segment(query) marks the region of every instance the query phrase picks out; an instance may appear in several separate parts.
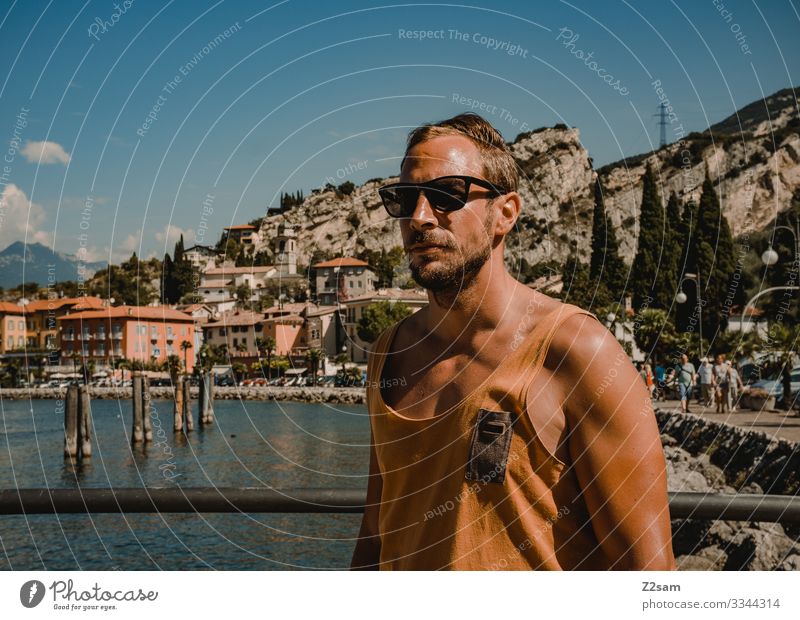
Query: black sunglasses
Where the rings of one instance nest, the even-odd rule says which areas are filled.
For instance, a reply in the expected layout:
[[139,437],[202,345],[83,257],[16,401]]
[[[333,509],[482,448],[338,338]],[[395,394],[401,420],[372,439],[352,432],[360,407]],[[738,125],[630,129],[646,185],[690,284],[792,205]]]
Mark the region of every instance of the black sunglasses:
[[462,175],[448,175],[422,183],[398,182],[379,188],[378,192],[389,215],[394,218],[409,217],[414,213],[420,192],[425,192],[426,197],[431,206],[440,211],[448,212],[457,210],[465,206],[468,200],[471,185],[476,185],[491,191],[496,196],[505,194],[509,191],[483,179]]

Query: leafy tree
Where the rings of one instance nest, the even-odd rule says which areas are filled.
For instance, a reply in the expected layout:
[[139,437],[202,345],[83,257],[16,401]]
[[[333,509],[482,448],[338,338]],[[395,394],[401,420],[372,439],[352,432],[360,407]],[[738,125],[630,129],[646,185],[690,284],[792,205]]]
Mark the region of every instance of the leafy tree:
[[264,338],[256,338],[256,345],[259,357],[263,352],[267,358],[268,379],[272,378],[271,370],[272,368],[272,357],[275,352],[277,344],[274,338],[270,337]]
[[385,247],[378,251],[366,249],[356,254],[356,257],[368,263],[375,273],[377,279],[376,286],[379,288],[386,288],[394,286],[394,281],[395,269],[404,262],[405,252],[401,246],[394,246],[387,251]]
[[193,348],[192,342],[185,340],[180,343],[180,348],[184,355],[184,369],[188,371],[188,350]]
[[581,262],[574,248],[563,265],[562,276],[563,287],[561,293],[562,301],[587,309],[592,307],[593,303],[593,288],[590,282],[589,275],[589,268],[585,264]]
[[243,378],[246,374],[248,370],[247,366],[240,362],[234,362],[231,367],[235,377],[237,383],[241,382]]
[[689,337],[685,334],[679,334],[676,330],[666,311],[659,309],[646,308],[637,313],[634,319],[634,339],[640,350],[644,352],[646,357],[663,362],[668,360],[673,362],[679,358],[679,352],[688,351]]
[[355,191],[355,186],[353,182],[349,181],[346,181],[339,185],[337,189],[340,194],[347,196],[351,195]]
[[599,175],[595,183],[594,194],[595,198],[591,242],[591,254],[589,272],[589,276],[597,287],[597,304],[606,305],[612,301],[619,301],[623,294],[626,280],[626,266],[619,254],[619,247],[613,225],[606,211],[604,201],[604,192]]
[[177,383],[178,376],[179,376],[183,367],[182,362],[179,356],[175,354],[171,354],[167,356],[165,361],[166,371],[169,372],[170,377],[173,384]]
[[402,319],[411,314],[411,310],[402,302],[397,302],[393,303],[383,300],[369,305],[362,311],[362,315],[357,324],[357,332],[359,337],[366,342],[371,343],[375,341],[381,332]]
[[325,351],[318,348],[312,348],[307,351],[305,356],[312,374],[312,382],[313,386],[317,386],[317,372],[320,361],[324,360],[325,356]]
[[636,254],[634,260],[630,279],[633,298],[634,309],[651,308],[670,308],[675,290],[670,287],[668,271],[664,264],[665,252],[671,249],[666,242],[671,241],[665,222],[664,211],[658,191],[655,174],[648,163],[642,180],[643,189]]

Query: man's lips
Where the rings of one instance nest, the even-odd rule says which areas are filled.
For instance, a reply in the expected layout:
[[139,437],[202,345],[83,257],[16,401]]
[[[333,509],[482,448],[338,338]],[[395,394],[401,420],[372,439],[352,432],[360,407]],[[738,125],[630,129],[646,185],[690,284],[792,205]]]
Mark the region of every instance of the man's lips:
[[409,248],[409,252],[421,252],[430,250],[435,249],[441,249],[445,247],[440,245],[432,244],[414,244]]

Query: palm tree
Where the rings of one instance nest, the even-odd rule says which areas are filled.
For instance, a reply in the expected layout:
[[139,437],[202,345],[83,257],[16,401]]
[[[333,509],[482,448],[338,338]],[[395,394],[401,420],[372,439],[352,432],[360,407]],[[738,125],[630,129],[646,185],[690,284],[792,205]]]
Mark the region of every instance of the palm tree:
[[185,374],[188,374],[188,350],[194,347],[191,342],[187,340],[181,341],[180,348],[184,354],[184,368]]
[[274,338],[268,337],[263,339],[259,338],[256,343],[260,340],[263,346],[259,347],[259,350],[263,350],[266,354],[267,360],[268,376],[268,380],[271,380],[272,363],[272,356],[275,351],[277,344]]
[[324,359],[325,355],[324,351],[318,348],[312,348],[307,351],[306,357],[312,372],[312,385],[316,387],[317,381],[317,371],[320,360]]

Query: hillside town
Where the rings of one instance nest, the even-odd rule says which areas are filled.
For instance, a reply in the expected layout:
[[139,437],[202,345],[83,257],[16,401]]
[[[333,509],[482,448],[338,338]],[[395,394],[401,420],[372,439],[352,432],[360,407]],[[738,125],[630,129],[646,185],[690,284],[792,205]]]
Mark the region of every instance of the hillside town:
[[[43,299],[0,302],[0,350],[6,386],[62,383],[81,378],[101,385],[123,383],[128,369],[148,371],[154,379],[167,379],[175,370],[193,374],[198,364],[209,364],[223,382],[255,380],[303,384],[347,373],[351,386],[363,381],[369,344],[358,327],[370,306],[393,307],[406,314],[427,305],[427,295],[419,288],[381,287],[376,271],[365,261],[349,256],[315,262],[306,273],[298,272],[295,232],[287,226],[269,241],[275,260],[273,265],[237,265],[212,247],[197,245],[185,249],[178,259],[191,266],[193,290],[180,298],[195,298],[191,303],[163,303],[169,296],[165,294],[148,305],[117,304],[115,299],[89,295],[70,297],[52,294]],[[246,252],[264,245],[253,225],[226,227],[220,247]],[[297,299],[283,291],[295,292]],[[274,301],[267,307],[265,299]]]

